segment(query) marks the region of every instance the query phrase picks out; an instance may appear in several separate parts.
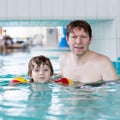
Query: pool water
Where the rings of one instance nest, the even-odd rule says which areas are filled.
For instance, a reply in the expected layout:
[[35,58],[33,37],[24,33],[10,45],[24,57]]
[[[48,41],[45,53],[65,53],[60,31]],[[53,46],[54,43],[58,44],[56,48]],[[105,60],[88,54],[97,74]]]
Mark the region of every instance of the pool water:
[[22,52],[1,56],[0,57],[1,62],[0,75],[0,120],[120,120],[120,81],[104,84],[96,87],[86,86],[82,88],[75,87],[71,86],[63,86],[56,84],[50,84],[52,83],[46,84],[34,83],[30,85],[31,84],[22,84],[15,86],[9,86],[9,80],[10,80],[14,77],[21,75],[27,78],[27,64],[31,57],[38,55],[43,54],[49,57],[51,60],[54,67],[55,72],[59,72],[58,57],[58,55],[62,52],[67,52],[67,50],[64,51],[60,50],[46,50],[35,48],[29,53],[20,53]]

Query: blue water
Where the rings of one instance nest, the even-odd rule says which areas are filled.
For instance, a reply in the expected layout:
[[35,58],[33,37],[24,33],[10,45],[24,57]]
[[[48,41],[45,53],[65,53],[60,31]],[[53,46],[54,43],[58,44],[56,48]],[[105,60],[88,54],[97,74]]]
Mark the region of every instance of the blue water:
[[[67,52],[67,50],[64,51],[60,50],[56,50],[52,49],[46,50],[35,48],[29,53],[20,53],[22,52],[1,56],[0,57],[1,62],[0,75],[0,120],[120,120],[120,81],[116,82],[117,83],[113,82],[105,84],[95,87],[87,86],[82,88],[78,88],[69,86],[63,86],[56,84],[46,84],[34,83],[30,85],[31,84],[23,84],[15,86],[9,86],[9,82],[7,82],[13,78],[13,77],[21,75],[27,78],[27,65],[30,58],[36,55],[44,54],[50,58],[54,67],[55,72],[59,72],[58,57],[58,55],[62,52]],[[117,68],[117,64],[115,61],[114,66],[115,64]]]

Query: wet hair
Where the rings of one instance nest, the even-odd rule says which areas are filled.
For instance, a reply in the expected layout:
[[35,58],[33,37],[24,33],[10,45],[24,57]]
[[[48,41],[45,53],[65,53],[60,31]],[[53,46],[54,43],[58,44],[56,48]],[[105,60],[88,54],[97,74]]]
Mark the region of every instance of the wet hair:
[[81,30],[82,29],[84,29],[85,32],[89,34],[90,37],[92,37],[92,31],[91,27],[89,23],[83,20],[74,20],[76,21],[72,21],[67,25],[66,30],[66,34],[68,38],[69,36],[69,34],[74,31],[72,30],[77,27],[77,28]]
[[[37,66],[44,65],[45,65],[49,66],[51,71],[50,75],[52,76],[54,73],[54,72],[51,61],[50,60],[50,59],[42,55],[38,56],[36,56],[31,59],[28,64],[28,75],[30,76],[32,72],[32,70],[33,70],[35,66],[34,67],[34,63],[37,64]],[[34,82],[34,81],[32,78],[30,82]]]

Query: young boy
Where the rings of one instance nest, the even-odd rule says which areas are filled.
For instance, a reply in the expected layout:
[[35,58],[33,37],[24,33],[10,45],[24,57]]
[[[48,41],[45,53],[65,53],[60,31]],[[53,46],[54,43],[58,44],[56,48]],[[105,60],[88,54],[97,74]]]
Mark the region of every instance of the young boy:
[[51,79],[54,73],[54,72],[51,61],[50,60],[50,59],[42,55],[38,56],[36,56],[31,59],[28,64],[28,75],[30,78],[30,82],[36,82],[45,83],[50,82]]

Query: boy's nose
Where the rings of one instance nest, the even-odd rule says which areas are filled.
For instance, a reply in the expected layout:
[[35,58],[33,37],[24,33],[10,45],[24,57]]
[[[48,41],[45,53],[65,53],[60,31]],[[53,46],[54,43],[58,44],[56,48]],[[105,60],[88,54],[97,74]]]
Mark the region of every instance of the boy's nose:
[[41,70],[40,69],[39,74],[44,74],[43,70]]

